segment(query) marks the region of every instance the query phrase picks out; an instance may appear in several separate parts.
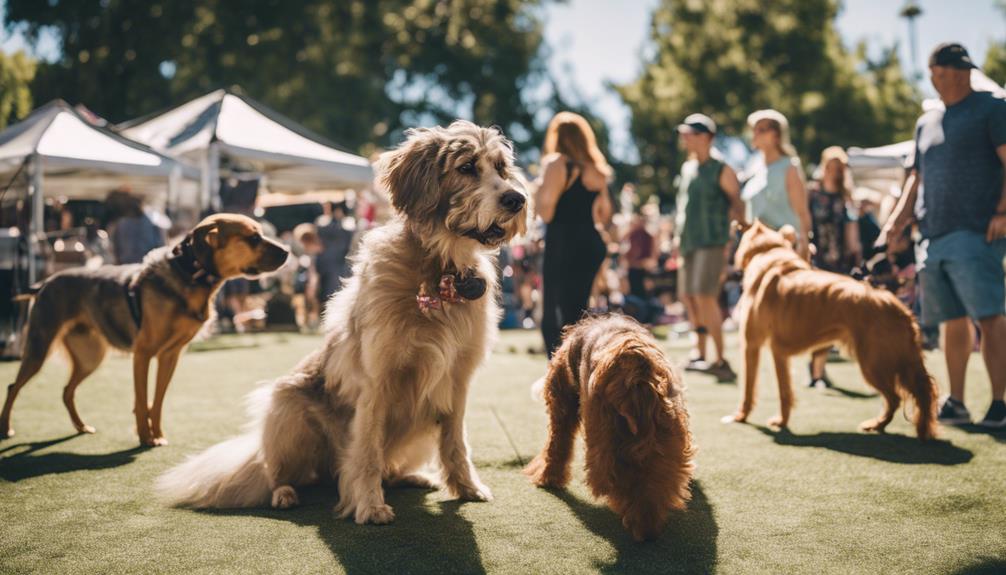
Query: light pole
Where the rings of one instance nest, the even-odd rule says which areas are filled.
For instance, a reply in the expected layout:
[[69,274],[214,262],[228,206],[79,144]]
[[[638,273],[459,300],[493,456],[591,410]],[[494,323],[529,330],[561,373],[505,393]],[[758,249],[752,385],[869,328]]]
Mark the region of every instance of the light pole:
[[915,0],[906,0],[904,7],[900,11],[899,16],[907,19],[909,31],[910,53],[912,65],[912,79],[917,86],[922,79],[922,73],[918,66],[917,49],[917,41],[915,19],[922,14],[922,9]]

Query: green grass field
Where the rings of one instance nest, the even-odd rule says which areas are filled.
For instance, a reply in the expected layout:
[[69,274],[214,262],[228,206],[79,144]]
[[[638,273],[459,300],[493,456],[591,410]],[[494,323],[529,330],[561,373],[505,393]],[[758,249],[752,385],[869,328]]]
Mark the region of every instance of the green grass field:
[[[738,389],[702,375],[686,374],[687,398],[699,456],[690,509],[672,515],[664,535],[655,543],[637,544],[623,531],[617,517],[591,499],[578,466],[569,491],[551,492],[532,488],[519,469],[542,445],[546,431],[544,408],[530,399],[529,384],[544,372],[545,358],[523,352],[539,337],[532,332],[508,332],[476,379],[469,401],[468,426],[475,464],[496,496],[492,503],[459,503],[438,492],[391,490],[387,496],[398,517],[390,527],[359,526],[331,515],[337,496],[331,487],[304,491],[301,507],[281,512],[269,509],[205,512],[166,508],[153,498],[153,478],[189,454],[237,433],[244,421],[243,396],[259,381],[283,373],[319,342],[317,337],[272,334],[224,338],[198,345],[183,357],[167,397],[164,423],[170,446],[141,450],[132,427],[130,362],[125,356],[112,357],[78,390],[78,406],[85,421],[98,429],[98,434],[75,436],[60,399],[68,368],[62,358],[53,359],[22,393],[14,410],[15,437],[0,442],[0,573],[589,573],[1005,573],[1006,562],[1006,435],[946,427],[939,441],[920,445],[902,416],[882,436],[857,433],[857,423],[878,413],[881,402],[862,382],[854,363],[830,364],[829,371],[842,391],[804,389],[806,361],[794,361],[798,401],[789,433],[775,433],[760,425],[775,413],[777,395],[770,361],[763,361],[759,402],[750,425],[724,425],[718,420],[737,406]],[[977,418],[988,405],[988,378],[977,354],[970,364],[968,405]],[[940,355],[930,354],[927,362],[944,386],[946,376]],[[666,347],[676,361],[686,356],[686,342],[672,341]],[[13,381],[17,363],[0,363],[0,382]]]

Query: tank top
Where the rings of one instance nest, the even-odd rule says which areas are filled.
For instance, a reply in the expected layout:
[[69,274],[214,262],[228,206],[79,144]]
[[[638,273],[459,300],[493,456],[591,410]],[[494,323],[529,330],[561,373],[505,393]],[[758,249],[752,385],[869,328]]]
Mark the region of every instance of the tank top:
[[801,169],[798,157],[783,156],[774,162],[758,169],[744,187],[742,196],[748,203],[749,215],[751,219],[758,219],[763,223],[774,229],[778,229],[787,224],[793,226],[796,230],[800,230],[799,220],[790,203],[786,185],[786,175],[791,165]]
[[[605,244],[594,226],[593,213],[593,204],[600,192],[588,190],[582,183],[582,171],[562,194],[557,203],[552,221],[546,226],[546,256],[569,258],[585,265],[594,265],[595,269],[600,266],[606,252]],[[571,174],[576,165],[567,161],[567,174]]]
[[720,160],[711,157],[701,164],[696,160],[689,160],[682,166],[677,205],[677,225],[680,241],[679,247],[684,254],[705,247],[719,247],[727,244],[729,240],[729,202],[719,182],[724,165]]

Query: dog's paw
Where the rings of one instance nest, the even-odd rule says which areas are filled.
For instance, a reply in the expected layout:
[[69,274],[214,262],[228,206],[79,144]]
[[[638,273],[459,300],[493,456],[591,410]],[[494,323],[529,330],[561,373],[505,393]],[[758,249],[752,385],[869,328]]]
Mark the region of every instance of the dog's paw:
[[782,416],[778,415],[771,418],[767,421],[767,426],[778,429],[783,429],[787,428],[788,422]]
[[366,506],[357,506],[354,518],[356,524],[366,524],[368,523],[377,525],[390,524],[395,518],[392,508],[386,504]]
[[479,501],[486,502],[494,500],[490,489],[480,482],[476,480],[472,485],[459,485],[452,489],[458,498],[467,501]]
[[534,459],[524,468],[523,473],[528,476],[531,483],[539,487],[548,488],[562,488],[568,483],[569,477],[564,473],[551,473],[543,458],[539,456]]
[[0,439],[4,439],[13,437],[16,434],[13,428],[8,427],[5,429],[0,427]]
[[299,499],[295,490],[291,485],[284,485],[273,490],[271,504],[273,508],[280,509],[287,509],[299,504]]
[[85,434],[94,434],[96,431],[96,429],[89,425],[83,424],[76,427],[78,433]]
[[864,421],[859,425],[859,429],[865,432],[872,432],[883,433],[885,430],[887,424],[882,422],[877,418]]

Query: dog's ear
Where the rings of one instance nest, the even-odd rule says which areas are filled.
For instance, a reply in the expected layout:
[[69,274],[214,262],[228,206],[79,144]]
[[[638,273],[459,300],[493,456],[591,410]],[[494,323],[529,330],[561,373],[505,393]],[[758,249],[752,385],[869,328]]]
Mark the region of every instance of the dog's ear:
[[440,201],[439,188],[440,165],[438,159],[439,151],[446,138],[436,129],[416,129],[407,131],[407,141],[397,149],[386,153],[381,158],[382,182],[389,191],[392,205],[400,212],[410,217],[423,218],[434,213]]
[[214,257],[214,251],[220,247],[220,236],[219,227],[216,222],[208,222],[199,224],[190,234],[186,241],[190,241],[193,254],[203,267],[212,273],[216,273],[216,267]]

